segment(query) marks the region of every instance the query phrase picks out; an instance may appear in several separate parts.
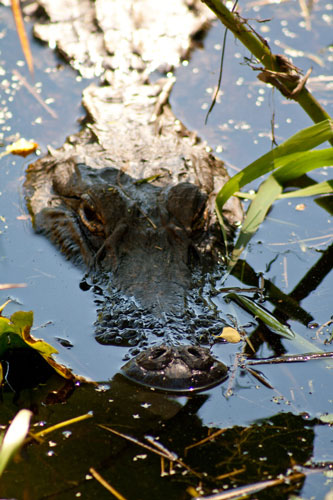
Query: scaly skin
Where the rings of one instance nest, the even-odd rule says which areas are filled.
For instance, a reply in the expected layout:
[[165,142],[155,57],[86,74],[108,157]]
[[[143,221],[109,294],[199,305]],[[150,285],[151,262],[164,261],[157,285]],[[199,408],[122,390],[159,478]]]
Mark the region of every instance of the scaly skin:
[[[160,336],[168,346],[182,343],[190,338],[193,345],[212,340],[212,333],[218,333],[223,321],[200,296],[210,278],[206,271],[218,273],[223,246],[214,211],[215,196],[228,178],[222,162],[209,153],[207,146],[176,119],[167,101],[173,81],[166,77],[149,83],[149,74],[157,69],[171,70],[192,48],[192,36],[207,27],[209,15],[200,2],[194,0],[190,9],[187,1],[163,2],[163,17],[152,0],[113,2],[109,0],[84,1],[66,0],[66,18],[62,19],[60,7],[55,12],[49,0],[40,0],[51,21],[36,27],[36,33],[45,40],[49,37],[55,39],[59,48],[84,74],[97,66],[94,50],[100,51],[101,71],[107,84],[99,87],[92,85],[84,91],[83,104],[87,111],[87,122],[79,133],[69,138],[60,150],[50,150],[48,155],[29,166],[25,186],[27,200],[36,231],[46,234],[68,258],[88,269],[98,285],[99,300],[96,339],[103,343],[137,345],[141,348],[153,345]],[[148,351],[146,362],[152,356],[162,360],[163,372],[166,357],[173,363],[165,373],[170,389],[175,390],[175,379],[182,379],[180,390],[194,386],[193,373],[202,370],[210,384],[214,382],[208,375],[216,360],[208,363],[206,353],[199,348],[179,350],[163,346],[159,351]],[[242,218],[239,205],[233,200],[225,209],[226,222],[231,226]],[[204,377],[196,376],[198,388],[205,386]],[[104,9],[116,9],[113,16],[103,16]],[[72,16],[76,19],[75,28],[67,20]],[[220,381],[223,370],[219,369],[216,376]],[[145,368],[145,354],[140,357]],[[97,23],[100,30],[92,30]]]

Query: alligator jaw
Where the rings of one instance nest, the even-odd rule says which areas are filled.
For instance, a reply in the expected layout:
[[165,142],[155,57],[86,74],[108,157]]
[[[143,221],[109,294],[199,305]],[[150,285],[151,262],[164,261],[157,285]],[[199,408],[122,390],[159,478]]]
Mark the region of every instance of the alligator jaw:
[[228,368],[222,363],[211,356],[209,349],[192,345],[170,346],[162,344],[148,349],[138,355],[123,366],[121,372],[124,376],[137,383],[166,392],[179,393],[188,393],[201,391],[210,388],[219,384],[227,378]]

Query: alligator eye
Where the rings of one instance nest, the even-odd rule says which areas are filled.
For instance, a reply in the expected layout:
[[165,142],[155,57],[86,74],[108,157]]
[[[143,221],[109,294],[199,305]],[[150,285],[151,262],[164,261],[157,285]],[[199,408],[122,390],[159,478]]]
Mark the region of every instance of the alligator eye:
[[82,222],[89,230],[91,232],[98,235],[104,235],[104,228],[103,223],[99,215],[96,211],[95,207],[89,198],[83,196],[82,199],[81,204],[79,208],[79,212],[80,218]]
[[96,213],[95,212],[90,206],[85,203],[82,208],[83,208],[84,215],[85,219],[89,222],[91,222],[95,221],[96,217]]

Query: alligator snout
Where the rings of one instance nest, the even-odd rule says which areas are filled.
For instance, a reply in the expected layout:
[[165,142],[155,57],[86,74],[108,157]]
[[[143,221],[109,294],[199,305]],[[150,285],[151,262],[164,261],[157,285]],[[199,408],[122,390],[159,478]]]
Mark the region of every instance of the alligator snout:
[[165,391],[179,393],[199,391],[215,386],[224,381],[227,377],[228,368],[221,362],[212,357],[208,349],[203,347],[189,345],[173,346],[162,344],[150,348],[142,352],[123,366],[121,372],[128,378],[137,383]]

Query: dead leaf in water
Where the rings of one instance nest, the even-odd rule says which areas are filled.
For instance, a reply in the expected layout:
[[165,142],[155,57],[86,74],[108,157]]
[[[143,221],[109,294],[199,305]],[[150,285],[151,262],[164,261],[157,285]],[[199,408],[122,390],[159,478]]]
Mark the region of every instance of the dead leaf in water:
[[18,139],[18,140],[11,144],[6,147],[6,150],[0,153],[0,158],[1,158],[9,154],[13,154],[25,157],[32,153],[38,148],[38,144],[37,143],[33,141],[29,141],[23,138]]
[[9,153],[22,156],[25,157],[32,153],[38,148],[38,144],[36,142],[22,138],[21,138],[16,141],[10,145],[6,147],[6,151],[7,155]]
[[220,338],[222,338],[226,340],[227,342],[232,343],[237,343],[241,341],[241,336],[239,332],[235,329],[231,327],[224,327],[221,334],[217,337]]

